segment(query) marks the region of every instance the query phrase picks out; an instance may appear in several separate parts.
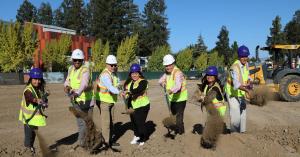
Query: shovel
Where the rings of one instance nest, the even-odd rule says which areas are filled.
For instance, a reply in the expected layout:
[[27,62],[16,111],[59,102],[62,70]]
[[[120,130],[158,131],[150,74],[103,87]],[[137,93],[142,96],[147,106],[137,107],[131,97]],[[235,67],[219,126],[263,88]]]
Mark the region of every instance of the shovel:
[[163,124],[168,130],[168,132],[171,127],[176,125],[176,115],[173,115],[171,112],[170,103],[166,89],[166,87],[164,87],[164,91],[165,99],[168,109],[170,116],[163,119],[162,124],[163,122]]

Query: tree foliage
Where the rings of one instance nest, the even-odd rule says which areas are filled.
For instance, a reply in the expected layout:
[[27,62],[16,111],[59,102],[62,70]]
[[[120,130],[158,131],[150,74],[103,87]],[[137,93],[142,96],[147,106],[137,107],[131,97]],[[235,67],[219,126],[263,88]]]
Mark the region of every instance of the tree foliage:
[[194,63],[195,68],[198,70],[202,71],[206,69],[208,64],[208,54],[206,53],[201,53],[200,56],[198,56]]
[[223,67],[225,65],[224,62],[224,56],[219,56],[219,53],[217,51],[213,51],[209,53],[208,56],[208,66],[212,66]]
[[167,27],[167,17],[165,14],[166,6],[164,0],[149,0],[145,6],[144,8],[143,15],[143,26],[144,26],[141,33],[140,49],[141,53],[138,55],[143,56],[147,56],[151,55],[154,50],[159,46],[168,45],[169,31]]
[[21,26],[19,22],[15,22],[17,23],[10,23],[7,25],[3,25],[2,28],[1,35],[0,58],[0,62],[1,70],[4,72],[8,72],[17,71],[21,68],[22,60],[22,49],[21,44],[22,46],[21,35]]
[[33,25],[32,23],[28,23],[24,25],[23,33],[21,34],[22,38],[22,49],[21,58],[22,62],[21,63],[22,67],[28,69],[33,64],[33,60],[34,52],[38,45],[37,39],[36,36],[37,36],[35,30],[33,29]]
[[158,46],[155,50],[152,55],[149,59],[148,66],[148,70],[151,71],[163,71],[164,69],[164,67],[162,63],[163,63],[163,58],[166,54],[170,54],[171,52],[171,50],[169,46],[167,45],[163,45],[165,46]]
[[36,20],[36,16],[37,10],[35,6],[27,0],[24,0],[20,7],[17,11],[17,13],[16,17],[17,21],[23,24],[25,22],[31,22],[31,21],[35,22]]
[[229,59],[229,64],[226,66],[230,66],[238,59],[238,55],[237,50],[238,52],[238,46],[239,48],[237,41],[233,41],[235,42],[231,45],[231,53],[232,55]]
[[179,52],[178,53],[176,59],[176,64],[181,70],[185,71],[189,71],[192,66],[193,62],[192,63],[193,57],[193,49],[189,48],[187,48]]
[[94,43],[93,44],[91,48],[92,48],[92,56],[91,61],[94,63],[93,72],[100,72],[104,69],[106,64],[105,63],[106,58],[109,54],[109,42],[106,42],[105,45],[101,39],[99,39]]
[[47,41],[46,47],[43,52],[42,54],[43,62],[48,71],[66,71],[68,66],[67,54],[69,53],[69,48],[71,45],[71,38],[69,35],[63,34],[62,34],[59,39],[53,39],[48,42]]
[[53,23],[53,18],[51,4],[50,6],[49,2],[45,3],[46,2],[42,2],[38,10],[37,15],[37,22],[43,24],[52,25]]
[[131,64],[137,60],[135,60],[136,56],[137,44],[138,35],[137,34],[130,37],[126,37],[124,41],[122,42],[118,48],[117,53],[118,66],[121,71],[125,71],[128,70]]
[[194,45],[193,58],[197,58],[199,57],[201,53],[206,53],[207,51],[207,47],[204,42],[202,35],[200,34],[198,37],[197,43]]
[[293,19],[285,25],[284,31],[286,35],[286,39],[288,44],[299,44],[300,42],[300,35],[299,37],[300,31],[300,10],[297,10],[293,16]]
[[215,49],[219,54],[220,58],[222,56],[224,57],[225,65],[227,65],[230,63],[228,62],[230,57],[232,56],[229,45],[229,36],[228,38],[229,32],[225,26],[222,26],[220,32],[218,36],[218,42],[217,40]]

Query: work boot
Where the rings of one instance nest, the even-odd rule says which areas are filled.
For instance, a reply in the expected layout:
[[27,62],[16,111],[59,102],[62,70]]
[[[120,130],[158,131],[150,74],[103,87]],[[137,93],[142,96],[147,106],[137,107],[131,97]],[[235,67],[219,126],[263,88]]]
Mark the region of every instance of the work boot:
[[140,137],[134,136],[130,143],[131,144],[138,144],[138,140],[140,140]]

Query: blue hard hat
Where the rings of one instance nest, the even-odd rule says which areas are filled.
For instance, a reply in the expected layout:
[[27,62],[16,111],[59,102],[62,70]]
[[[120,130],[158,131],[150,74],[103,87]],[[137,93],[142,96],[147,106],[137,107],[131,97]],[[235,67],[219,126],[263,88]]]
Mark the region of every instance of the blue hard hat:
[[29,74],[30,78],[37,79],[42,79],[43,77],[43,73],[41,69],[39,68],[35,68],[31,69]]
[[247,47],[244,45],[243,45],[239,47],[238,50],[238,57],[240,58],[244,57],[248,57],[250,54],[248,47]]
[[216,67],[217,66],[209,66],[206,70],[206,75],[213,76],[218,76],[218,71]]
[[139,64],[134,63],[134,64],[131,65],[130,69],[130,73],[137,72],[141,72],[141,68]]

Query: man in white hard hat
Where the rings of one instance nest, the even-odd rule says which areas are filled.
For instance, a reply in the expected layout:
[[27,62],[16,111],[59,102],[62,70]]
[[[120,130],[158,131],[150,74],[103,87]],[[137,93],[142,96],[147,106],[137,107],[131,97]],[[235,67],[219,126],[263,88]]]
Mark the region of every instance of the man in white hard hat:
[[106,67],[101,73],[96,81],[97,84],[97,88],[95,94],[96,103],[99,108],[100,108],[101,116],[101,123],[102,133],[106,143],[107,144],[111,147],[112,146],[117,146],[120,144],[114,143],[113,144],[112,137],[113,131],[114,109],[114,105],[117,101],[118,94],[120,94],[120,92],[118,89],[119,83],[119,79],[116,75],[117,69],[117,60],[115,56],[113,55],[108,55],[106,59]]
[[[93,101],[92,100],[93,96],[91,79],[89,69],[83,65],[84,60],[84,56],[83,51],[79,49],[75,49],[72,53],[71,57],[73,65],[69,67],[68,72],[68,74],[64,84],[64,92],[71,96],[71,98],[75,100],[74,107],[79,110],[83,112],[88,113],[88,112]],[[81,118],[77,118],[77,123],[79,135],[78,136],[78,144],[73,148],[76,149],[78,145],[79,146],[83,146],[84,142],[84,139],[86,131],[86,125],[83,119]]]
[[173,115],[176,115],[176,124],[177,128],[176,128],[175,132],[180,135],[184,133],[185,132],[183,119],[184,115],[184,112],[188,95],[186,87],[186,80],[183,73],[182,72],[175,64],[175,60],[173,56],[169,54],[164,56],[163,60],[163,64],[165,67],[165,73],[159,80],[159,84],[165,88],[167,92],[169,101],[171,106],[171,111]]

